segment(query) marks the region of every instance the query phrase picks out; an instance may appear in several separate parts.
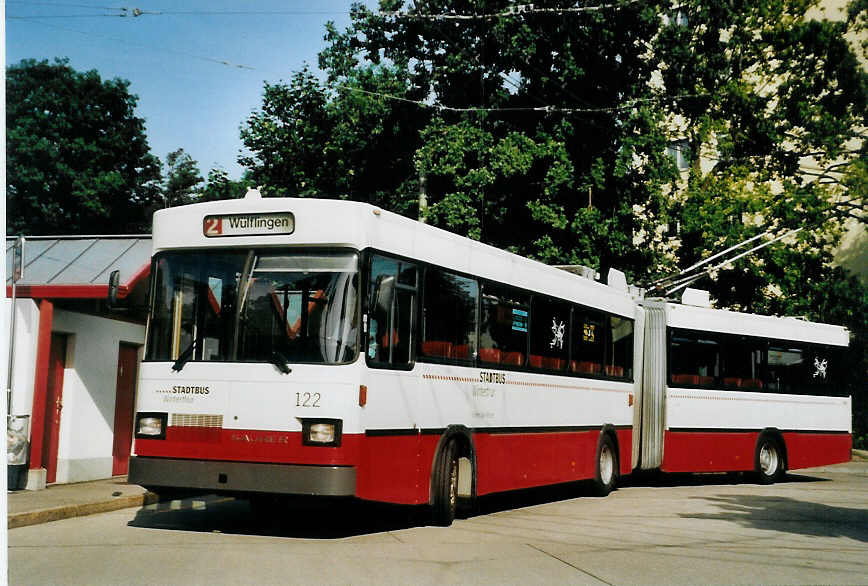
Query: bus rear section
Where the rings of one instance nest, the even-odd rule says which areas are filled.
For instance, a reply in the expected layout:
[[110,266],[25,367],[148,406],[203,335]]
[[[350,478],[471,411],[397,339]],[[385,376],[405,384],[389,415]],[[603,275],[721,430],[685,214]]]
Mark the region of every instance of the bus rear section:
[[852,437],[851,397],[841,395],[841,380],[849,338],[846,328],[794,319],[745,314],[659,301],[644,301],[647,313],[645,370],[643,385],[641,469],[658,468],[667,472],[753,472],[761,482],[773,482],[789,470],[849,461]]

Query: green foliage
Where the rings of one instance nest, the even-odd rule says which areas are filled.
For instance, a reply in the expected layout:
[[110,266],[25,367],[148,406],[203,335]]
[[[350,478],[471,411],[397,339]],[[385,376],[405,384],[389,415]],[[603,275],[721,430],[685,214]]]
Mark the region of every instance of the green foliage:
[[166,173],[163,183],[163,197],[165,207],[169,207],[188,204],[198,200],[198,189],[203,181],[197,163],[182,147],[166,155]]
[[[378,13],[360,4],[352,6],[352,24],[344,32],[328,25],[320,65],[329,81],[321,82],[306,68],[287,84],[267,85],[262,109],[249,119],[241,134],[253,156],[241,160],[271,193],[336,196],[368,201],[464,235],[551,263],[576,263],[625,269],[630,280],[646,283],[759,234],[802,230],[780,242],[713,272],[697,285],[710,289],[719,306],[760,312],[798,314],[850,327],[863,351],[852,384],[864,386],[865,288],[831,262],[846,220],[866,221],[863,209],[868,173],[864,145],[868,80],[846,35],[866,31],[865,0],[853,0],[842,22],[809,18],[815,0],[708,1],[619,3],[600,10],[557,12],[562,3],[544,0],[528,12],[489,18],[425,18],[433,14],[469,15],[503,13],[511,1],[437,0],[422,7],[397,0],[381,0]],[[685,140],[689,171],[679,172],[665,150],[676,140]]]
[[371,92],[400,96],[405,90],[405,80],[396,69],[384,66],[370,66],[352,71],[335,92],[324,90],[307,68],[293,75],[289,84],[266,84],[262,108],[250,116],[242,130],[242,140],[252,154],[241,158],[240,162],[250,169],[250,180],[265,187],[267,195],[284,195],[336,197],[365,201],[410,214],[416,213],[417,176],[413,167],[413,154],[419,130],[425,121],[415,106],[408,103],[372,96]]
[[[859,160],[854,129],[865,127],[866,78],[844,36],[866,24],[854,9],[843,22],[816,21],[806,16],[815,1],[769,0],[734,4],[724,0],[683,2],[675,12],[669,2],[623,3],[601,10],[557,12],[558,3],[544,2],[528,12],[492,18],[441,19],[423,17],[432,14],[468,15],[502,13],[510,3],[440,0],[423,8],[395,0],[382,0],[377,13],[361,4],[352,7],[352,23],[344,32],[329,24],[319,62],[329,82],[323,84],[306,67],[287,84],[267,85],[261,110],[250,117],[241,134],[252,155],[241,160],[272,194],[320,195],[369,201],[461,234],[552,263],[580,263],[623,268],[631,279],[646,282],[761,232],[803,227],[792,247],[778,246],[716,273],[706,283],[722,305],[771,311],[814,304],[817,294],[804,270],[827,272],[844,217],[857,215],[858,202],[842,203],[840,176],[830,171]],[[665,150],[674,139],[685,139],[692,170],[681,176]],[[799,172],[807,157],[822,170],[823,186]],[[700,169],[700,156],[714,164]]]
[[210,169],[206,184],[196,201],[200,202],[242,198],[245,194],[248,186],[246,180],[234,181],[230,179],[228,172],[221,168]]
[[102,80],[96,71],[78,72],[71,68],[66,60],[44,61],[25,60],[7,68],[6,90],[7,94],[7,233],[47,234],[116,233],[146,230],[151,218],[146,216],[159,192],[159,163],[149,152],[142,119],[135,116],[136,96],[129,93],[129,82],[120,79]]

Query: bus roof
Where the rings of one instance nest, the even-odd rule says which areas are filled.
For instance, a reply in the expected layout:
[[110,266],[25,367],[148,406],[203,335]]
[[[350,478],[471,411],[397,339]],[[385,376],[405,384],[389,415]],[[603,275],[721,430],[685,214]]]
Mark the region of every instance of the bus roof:
[[802,318],[769,316],[678,304],[667,302],[667,325],[671,327],[760,337],[765,338],[843,346],[849,345],[849,333],[845,327],[803,320]]
[[[247,198],[195,204],[162,210],[155,212],[153,230],[153,251],[231,247],[247,248],[328,246],[361,249],[371,248],[440,266],[448,269],[497,281],[629,317],[635,316],[634,302],[628,293],[608,286],[387,211],[365,203],[337,200],[306,198]],[[205,235],[207,217],[209,221],[251,218],[266,219],[292,213],[293,223],[291,233]]]

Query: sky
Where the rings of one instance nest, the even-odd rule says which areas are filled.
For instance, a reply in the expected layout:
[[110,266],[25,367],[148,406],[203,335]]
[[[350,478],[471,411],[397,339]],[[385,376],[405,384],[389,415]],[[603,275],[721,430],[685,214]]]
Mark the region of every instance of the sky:
[[[253,0],[244,2],[228,0],[119,0],[6,0],[6,65],[30,58],[39,60],[65,56],[76,71],[96,69],[104,79],[121,78],[131,81],[130,92],[139,97],[136,115],[144,119],[151,152],[165,162],[166,154],[181,147],[195,159],[204,178],[212,167],[223,167],[233,179],[240,179],[243,169],[236,161],[242,146],[239,130],[247,117],[261,105],[264,82],[287,80],[306,63],[317,71],[317,54],[324,46],[325,23],[332,20],[342,31],[349,23],[350,0],[319,0],[315,3],[298,0]],[[143,12],[139,17],[122,16],[124,6],[128,15],[136,8]]]

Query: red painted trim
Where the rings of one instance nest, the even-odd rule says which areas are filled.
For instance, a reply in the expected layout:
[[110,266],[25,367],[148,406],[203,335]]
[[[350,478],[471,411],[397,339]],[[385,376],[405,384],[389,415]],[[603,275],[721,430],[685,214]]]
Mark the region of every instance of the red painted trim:
[[812,433],[784,432],[782,435],[784,439],[787,456],[787,468],[791,470],[838,463],[847,462],[851,459],[852,438],[851,434],[834,434]]
[[121,299],[126,298],[131,293],[134,288],[138,286],[140,282],[146,279],[150,276],[151,264],[149,261],[136,273],[133,276],[127,283],[119,287],[118,296]]
[[616,434],[618,440],[619,462],[619,470],[621,475],[629,475],[632,471],[632,429],[617,429]]
[[[341,447],[332,448],[303,446],[300,432],[251,431],[204,428],[169,427],[165,440],[136,439],[134,452],[140,456],[318,465],[347,465],[356,467],[357,479],[356,495],[362,499],[404,504],[422,504],[428,502],[432,466],[440,436],[436,434],[414,434],[383,436],[343,435]],[[477,494],[482,495],[497,492],[593,478],[599,429],[586,431],[549,433],[478,433],[473,436],[477,465]],[[631,464],[632,430],[617,431],[622,473],[629,473]]]
[[398,436],[381,436],[365,437],[360,453],[360,458],[357,470],[357,496],[363,499],[402,504],[423,504],[428,502],[431,468],[437,445],[440,439],[439,435],[410,434]]
[[[77,285],[63,284],[38,284],[34,285],[16,285],[16,297],[23,298],[53,299],[62,298],[80,298],[84,299],[107,298],[108,294],[108,284],[81,284]],[[122,299],[127,297],[135,287],[139,285],[141,281],[148,278],[150,274],[150,262],[144,266],[126,283],[119,287],[118,296]],[[6,285],[6,297],[11,299],[12,291],[12,285]]]
[[[664,456],[661,470],[668,472],[703,472],[752,471],[755,467],[755,450],[760,431],[728,432],[672,432],[667,430],[664,435]],[[850,461],[851,434],[813,432],[809,433],[783,432],[783,436],[787,458],[787,468],[791,470]]]
[[748,471],[754,469],[754,454],[759,431],[737,432],[672,432],[668,430],[664,434],[664,455],[661,470],[668,472],[707,472]]
[[45,416],[47,396],[51,339],[51,332],[53,320],[53,303],[43,298],[39,305],[39,319],[33,403],[31,415],[30,469],[38,469],[43,467],[42,457],[45,432]]
[[[108,294],[108,285],[18,285],[16,288],[16,297],[23,298],[37,298],[41,299],[50,298],[106,298]],[[7,297],[11,297],[11,286],[6,286]]]
[[525,434],[478,434],[474,437],[477,457],[477,493],[481,495],[497,492],[593,478],[595,471],[596,452],[600,429],[576,432]]
[[140,456],[191,459],[236,461],[340,466],[357,464],[359,445],[365,436],[358,434],[344,434],[340,447],[303,446],[301,432],[290,432],[251,430],[237,430],[201,427],[170,427],[166,430],[166,438],[162,440],[136,438],[135,443],[135,453]]

